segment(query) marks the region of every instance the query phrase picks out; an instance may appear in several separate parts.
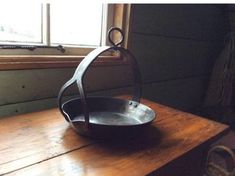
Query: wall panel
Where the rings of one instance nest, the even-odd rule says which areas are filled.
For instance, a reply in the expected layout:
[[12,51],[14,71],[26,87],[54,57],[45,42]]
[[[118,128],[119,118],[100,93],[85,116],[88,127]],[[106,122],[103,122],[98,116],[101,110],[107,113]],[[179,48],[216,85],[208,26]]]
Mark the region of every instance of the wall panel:
[[137,58],[140,65],[144,85],[143,94],[146,98],[177,108],[193,112],[193,110],[202,105],[205,92],[207,88],[208,80],[213,67],[214,62],[222,50],[224,37],[229,30],[228,20],[224,6],[212,4],[208,5],[204,4],[199,5],[191,4],[137,4],[133,6],[133,19],[131,31],[131,43],[130,41],[131,50]]
[[162,37],[147,35],[142,35],[134,33],[132,35],[132,41],[131,50],[135,55],[138,60],[140,66],[143,79],[146,82],[158,81],[165,80],[181,78],[192,76],[196,76],[207,75],[210,73],[213,66],[213,61],[218,55],[221,49],[221,44],[217,44],[213,42],[200,41],[188,40],[166,37]]
[[[0,106],[0,118],[27,113],[33,112],[36,111],[45,110],[43,109],[57,108],[57,97],[52,97],[54,98],[46,98],[38,100],[35,100],[18,103],[11,104],[5,105]],[[88,95],[95,96],[116,96],[122,94],[130,94],[132,93],[131,89],[132,91],[131,87],[124,87],[122,88],[112,89],[101,91],[89,93]],[[77,97],[77,95],[73,95],[75,96],[66,96],[63,98],[63,102],[70,99]]]
[[223,12],[223,8],[218,5],[197,5],[193,4],[189,5],[162,5],[158,4],[158,5],[149,4],[147,5],[135,5],[133,9],[133,20],[132,31],[136,32],[166,36],[174,37],[179,38],[186,38],[194,40],[221,40],[228,29],[227,22]]
[[204,96],[204,91],[207,85],[208,79],[208,77],[192,77],[190,78],[180,79],[168,81],[156,82],[148,84],[144,84],[143,87],[143,97],[172,107],[186,111],[190,111],[194,109],[195,107],[199,107],[200,106]]
[[[31,70],[9,71],[1,71],[0,74],[1,85],[0,88],[0,105],[3,105],[28,101],[55,97],[57,96],[59,91],[63,84],[71,78],[74,72],[74,69],[39,69]],[[85,87],[87,91],[91,91],[107,89],[129,85],[131,81],[131,73],[127,64],[122,66],[102,67],[94,67],[90,69],[85,77]],[[76,86],[73,86],[66,94],[71,94],[78,93]]]

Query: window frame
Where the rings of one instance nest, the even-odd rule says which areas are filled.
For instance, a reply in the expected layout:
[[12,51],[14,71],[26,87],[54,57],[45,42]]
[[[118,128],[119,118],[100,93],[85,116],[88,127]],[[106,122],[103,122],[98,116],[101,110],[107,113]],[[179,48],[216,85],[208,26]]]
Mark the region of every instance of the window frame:
[[[65,46],[66,53],[62,53],[55,49],[46,48],[46,49],[39,48],[33,51],[33,52],[28,50],[22,49],[12,50],[14,49],[4,49],[0,51],[0,70],[6,70],[29,69],[52,68],[57,68],[76,67],[87,54],[97,47],[69,47]],[[131,4],[108,4],[108,13],[106,17],[108,22],[107,29],[103,27],[102,34],[102,45],[106,45],[107,41],[106,34],[108,30],[111,26],[115,26],[120,28],[124,31],[125,35],[125,39],[123,45],[126,49],[128,46],[128,37],[130,25],[131,13]],[[109,52],[104,56],[100,56],[101,59],[96,60],[94,66],[110,65],[114,65],[127,64],[127,62],[119,55]],[[114,34],[114,39],[117,38]],[[111,20],[114,23],[110,23]]]

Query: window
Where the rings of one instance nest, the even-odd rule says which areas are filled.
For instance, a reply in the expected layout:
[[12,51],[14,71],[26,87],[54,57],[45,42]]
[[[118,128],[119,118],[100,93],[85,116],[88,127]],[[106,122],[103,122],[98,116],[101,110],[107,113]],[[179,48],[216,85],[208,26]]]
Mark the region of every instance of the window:
[[37,4],[23,5],[21,4],[12,6],[12,4],[1,4],[0,9],[0,43],[18,44],[51,45],[56,45],[60,44],[64,45],[87,46],[99,46],[101,43],[102,17],[106,12],[102,13],[105,9],[101,3],[97,4],[92,3],[88,4],[80,3],[75,1],[74,3],[67,3],[45,4]]
[[111,5],[96,3],[82,3],[79,1],[75,1],[71,3],[64,3],[42,4],[38,3],[30,4],[15,3],[13,7],[11,3],[2,3],[0,7],[0,45],[19,45],[54,46],[62,45],[68,48],[71,47],[80,47],[93,48],[105,44],[105,37],[102,36],[107,32],[108,26],[112,26],[113,22],[109,16],[113,8]]
[[101,46],[102,13],[103,8],[102,4],[92,4],[94,3],[86,4],[81,4],[77,3],[75,4],[55,4],[51,6],[50,11],[50,29],[51,35],[50,39],[52,44],[78,45],[91,46]]
[[[26,8],[25,9],[19,8],[18,5],[14,6],[11,5],[13,4],[8,3],[6,4],[1,4],[0,9],[0,40],[1,44],[8,43],[28,43],[37,44],[41,43],[41,20],[42,22],[41,14],[41,10],[40,6],[36,5],[31,5],[29,9],[27,6],[22,6]],[[13,12],[15,13],[10,13]]]
[[[79,1],[74,1],[71,3],[38,3],[24,4],[21,2],[14,1],[14,7],[12,4],[12,0],[11,3],[3,2],[0,7],[0,69],[22,69],[18,66],[13,64],[27,64],[27,66],[19,66],[23,68],[36,68],[41,67],[45,68],[53,66],[54,67],[74,66],[78,64],[82,58],[95,48],[104,45],[108,45],[106,36],[108,29],[112,26],[121,27],[125,33],[125,39],[127,39],[129,23],[130,5],[126,4],[120,4],[82,3]],[[64,54],[62,51],[59,45],[62,45],[65,50]],[[107,53],[107,56],[112,56],[112,53]],[[127,46],[127,40],[125,40],[125,46]],[[35,63],[41,63],[36,66]],[[56,62],[56,65],[52,65]]]

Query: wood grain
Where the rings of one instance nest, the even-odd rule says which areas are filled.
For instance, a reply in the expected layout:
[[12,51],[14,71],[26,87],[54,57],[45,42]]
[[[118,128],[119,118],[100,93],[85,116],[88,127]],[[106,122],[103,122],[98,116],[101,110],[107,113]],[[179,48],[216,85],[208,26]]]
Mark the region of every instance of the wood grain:
[[[0,174],[9,173],[8,175],[103,175],[144,175],[155,172],[159,169],[179,158],[183,157],[194,150],[199,149],[206,148],[214,141],[228,131],[228,126],[204,119],[200,117],[177,110],[146,100],[142,100],[142,102],[152,108],[157,114],[157,119],[139,136],[130,140],[110,141],[94,141],[83,138],[74,133],[63,120],[57,109],[5,119],[0,121],[0,128],[1,132],[0,141],[1,145],[0,154]],[[127,99],[127,96],[122,97]]]
[[71,129],[57,109],[29,114],[2,119],[0,123],[0,175],[4,173],[13,171],[26,166],[47,160],[67,152],[78,148],[83,147],[92,143],[89,139],[85,139],[78,135]]
[[[35,69],[56,68],[65,68],[76,67],[81,61],[86,56],[68,56],[70,55],[64,56],[56,56],[44,55],[46,56],[40,55],[3,55],[5,56],[0,56],[0,70],[16,70]],[[92,65],[97,66],[103,66],[120,65],[124,65],[128,64],[120,57],[116,56],[100,56],[100,59],[99,59]]]

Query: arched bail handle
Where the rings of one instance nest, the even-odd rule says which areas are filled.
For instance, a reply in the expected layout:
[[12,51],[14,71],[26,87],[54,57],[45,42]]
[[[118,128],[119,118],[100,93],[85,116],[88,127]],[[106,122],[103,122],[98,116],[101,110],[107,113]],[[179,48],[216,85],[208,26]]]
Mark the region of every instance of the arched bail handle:
[[[108,39],[110,43],[114,46],[117,46],[123,43],[124,39],[124,34],[122,30],[120,28],[116,27],[111,27],[108,32]],[[118,31],[119,32],[121,36],[120,40],[116,43],[113,41],[112,36],[113,31]]]
[[[62,97],[64,93],[67,89],[69,87],[74,83],[78,83],[77,84],[81,98],[81,102],[85,120],[86,127],[88,128],[89,122],[89,110],[87,106],[87,101],[86,92],[84,89],[83,79],[90,65],[97,59],[98,59],[98,56],[107,51],[112,50],[120,51],[126,58],[130,60],[130,65],[132,68],[133,76],[134,80],[133,85],[134,90],[132,100],[138,103],[140,102],[141,92],[141,78],[136,59],[127,49],[117,46],[119,45],[124,41],[124,37],[123,32],[118,28],[114,27],[109,30],[108,34],[109,41],[115,46],[103,46],[96,49],[89,53],[81,62],[78,66],[73,76],[61,89],[58,98],[58,103],[61,113],[65,116],[66,120],[72,123],[71,119],[70,119],[69,115],[64,112],[62,106],[63,106],[62,101]],[[121,33],[121,40],[117,43],[115,44],[111,39],[111,34],[115,29]]]
[[71,79],[64,84],[61,88],[58,95],[57,102],[60,112],[62,113],[66,120],[66,121],[71,122],[72,122],[71,119],[68,114],[66,114],[63,110],[62,105],[63,107],[63,103],[62,101],[64,92],[73,84],[74,84],[76,80],[73,78]]

